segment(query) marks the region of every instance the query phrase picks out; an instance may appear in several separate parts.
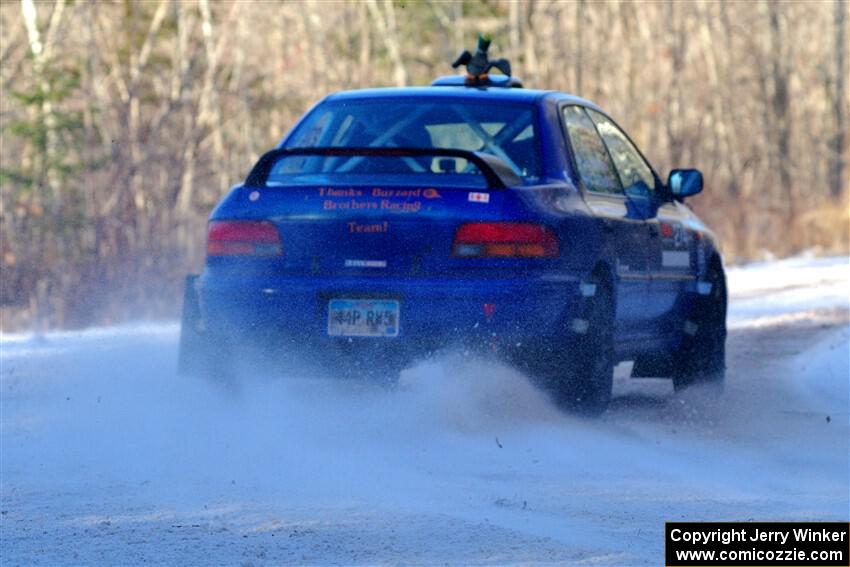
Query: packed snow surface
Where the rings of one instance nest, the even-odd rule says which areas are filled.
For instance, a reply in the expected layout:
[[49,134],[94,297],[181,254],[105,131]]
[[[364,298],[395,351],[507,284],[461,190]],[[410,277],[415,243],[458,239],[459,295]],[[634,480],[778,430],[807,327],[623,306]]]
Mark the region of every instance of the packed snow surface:
[[847,258],[787,260],[729,270],[731,301],[727,389],[719,400],[696,389],[674,394],[668,380],[627,380],[628,367],[620,367],[612,407],[601,419],[589,420],[563,415],[517,370],[455,352],[408,367],[397,390],[326,377],[295,380],[252,374],[232,386],[176,376],[177,325],[143,325],[40,336],[0,336],[0,383],[2,418],[0,475],[0,564],[158,565],[393,564],[517,564],[658,565],[661,561],[665,520],[847,520],[850,503],[848,388],[850,267]]

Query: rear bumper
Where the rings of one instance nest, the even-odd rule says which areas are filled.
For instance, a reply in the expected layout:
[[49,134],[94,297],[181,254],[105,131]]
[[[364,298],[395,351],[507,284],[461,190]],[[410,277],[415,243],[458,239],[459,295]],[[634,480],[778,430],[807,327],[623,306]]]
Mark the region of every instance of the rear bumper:
[[[347,342],[367,343],[372,346],[395,348],[405,345],[424,350],[436,349],[465,342],[486,340],[512,344],[556,335],[563,329],[580,297],[578,277],[558,276],[533,281],[514,279],[492,279],[464,280],[341,278],[328,279],[306,278],[272,278],[261,280],[199,278],[196,283],[204,327],[218,336],[255,340],[265,338],[275,340],[288,339],[297,343],[321,344]],[[399,333],[397,337],[342,338],[328,336],[328,302],[334,298],[385,298],[400,301]],[[484,304],[495,305],[490,317],[485,312]]]

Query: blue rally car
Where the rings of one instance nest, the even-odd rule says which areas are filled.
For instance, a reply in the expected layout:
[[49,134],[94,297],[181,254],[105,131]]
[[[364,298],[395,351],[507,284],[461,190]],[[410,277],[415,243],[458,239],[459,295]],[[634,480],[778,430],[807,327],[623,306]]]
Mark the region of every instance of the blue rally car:
[[204,273],[187,279],[181,339],[180,370],[190,373],[226,373],[241,352],[257,345],[282,364],[296,351],[363,371],[376,367],[383,375],[431,352],[460,345],[503,358],[537,381],[564,407],[590,414],[603,412],[611,398],[613,366],[619,361],[634,359],[633,376],[670,377],[677,388],[699,383],[721,386],[724,377],[726,296],[724,269],[714,236],[683,201],[703,189],[702,173],[693,169],[673,169],[665,183],[615,121],[591,102],[559,92],[524,89],[514,77],[442,77],[429,87],[372,89],[331,94],[310,110],[275,149],[262,156],[243,183],[234,187],[210,215]]

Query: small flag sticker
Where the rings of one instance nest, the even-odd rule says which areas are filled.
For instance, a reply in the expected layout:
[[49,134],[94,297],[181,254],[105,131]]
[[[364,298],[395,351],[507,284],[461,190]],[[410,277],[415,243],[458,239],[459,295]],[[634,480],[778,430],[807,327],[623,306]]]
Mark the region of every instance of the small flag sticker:
[[474,192],[470,192],[468,199],[471,202],[485,203],[489,203],[490,197],[489,193]]

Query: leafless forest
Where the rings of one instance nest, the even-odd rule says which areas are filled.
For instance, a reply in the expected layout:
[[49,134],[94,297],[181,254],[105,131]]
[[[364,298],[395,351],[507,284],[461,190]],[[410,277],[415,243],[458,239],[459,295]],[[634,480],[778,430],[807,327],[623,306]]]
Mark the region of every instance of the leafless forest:
[[0,168],[2,273],[0,308],[3,329],[73,327],[116,322],[130,318],[175,316],[179,309],[183,274],[201,267],[207,214],[220,196],[243,177],[258,156],[273,145],[311,104],[330,91],[371,86],[427,84],[435,76],[452,72],[448,63],[464,48],[472,48],[478,31],[494,34],[493,55],[509,57],[526,86],[564,90],[589,98],[607,109],[633,136],[663,176],[674,165],[702,168],[708,186],[692,204],[717,231],[729,261],[815,249],[847,253],[850,230],[848,132],[848,2],[841,0],[797,2],[614,2],[534,0],[457,1],[415,0],[215,2],[210,0],[76,1],[3,0],[0,4]]

